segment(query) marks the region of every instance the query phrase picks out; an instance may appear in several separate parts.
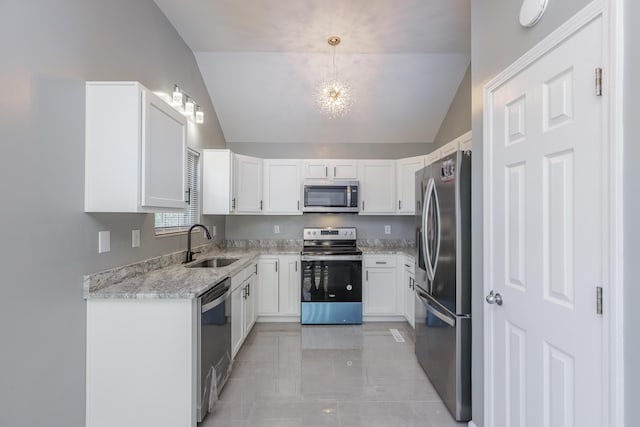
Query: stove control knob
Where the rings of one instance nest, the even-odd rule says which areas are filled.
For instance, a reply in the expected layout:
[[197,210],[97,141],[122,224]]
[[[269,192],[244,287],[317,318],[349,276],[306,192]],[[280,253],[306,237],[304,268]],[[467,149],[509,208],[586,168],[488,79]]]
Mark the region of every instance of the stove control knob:
[[350,291],[353,289],[352,285],[350,284],[349,283],[346,287],[347,290]]

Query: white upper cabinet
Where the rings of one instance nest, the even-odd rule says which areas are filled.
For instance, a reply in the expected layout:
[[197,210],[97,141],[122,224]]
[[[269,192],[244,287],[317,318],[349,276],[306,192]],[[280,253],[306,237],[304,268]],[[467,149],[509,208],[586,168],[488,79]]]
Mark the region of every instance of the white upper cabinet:
[[397,205],[397,213],[404,215],[411,215],[415,214],[415,173],[425,166],[425,156],[416,156],[397,160],[396,166],[397,174],[397,196],[398,200]]
[[262,159],[234,154],[228,149],[207,149],[203,151],[202,172],[202,190],[203,214],[225,215],[230,214],[259,214],[263,208],[262,193]]
[[397,202],[396,195],[396,160],[362,160],[359,162],[360,184],[360,214],[365,215],[387,214],[392,214],[396,213]]
[[235,213],[240,214],[252,214],[261,213],[263,209],[262,188],[262,166],[263,160],[258,158],[241,155],[234,155],[234,185]]
[[202,153],[202,194],[203,214],[210,215],[221,215],[232,214],[235,202],[233,199],[233,153],[227,149],[205,149]]
[[287,159],[286,160],[270,159],[265,159],[263,164],[264,170],[264,208],[263,213],[268,214],[302,214],[301,205],[301,186],[300,161]]
[[353,180],[358,179],[358,164],[357,160],[347,160],[334,159],[330,160],[322,159],[308,159],[303,161],[303,173],[304,179],[340,180]]
[[187,119],[164,101],[137,82],[86,82],[85,196],[85,212],[176,212],[185,209],[187,128]]

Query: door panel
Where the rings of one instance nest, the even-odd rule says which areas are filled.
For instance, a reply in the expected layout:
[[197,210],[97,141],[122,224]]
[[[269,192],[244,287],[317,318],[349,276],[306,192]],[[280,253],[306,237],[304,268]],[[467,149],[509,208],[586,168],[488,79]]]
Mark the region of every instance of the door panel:
[[602,19],[597,18],[495,89],[489,97],[487,155],[485,166],[488,185],[485,199],[489,205],[485,218],[489,251],[486,255],[487,285],[502,295],[503,305],[486,305],[488,354],[489,424],[499,426],[604,426],[603,338],[602,317],[596,313],[595,288],[604,284],[602,254],[604,229],[602,207],[606,202],[603,193],[602,97],[594,95],[594,72],[602,63]]

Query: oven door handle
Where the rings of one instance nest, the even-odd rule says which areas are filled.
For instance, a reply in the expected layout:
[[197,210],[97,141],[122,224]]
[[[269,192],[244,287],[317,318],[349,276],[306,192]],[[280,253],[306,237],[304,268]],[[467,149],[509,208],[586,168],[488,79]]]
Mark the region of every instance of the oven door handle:
[[362,255],[302,255],[301,260],[304,261],[362,261]]

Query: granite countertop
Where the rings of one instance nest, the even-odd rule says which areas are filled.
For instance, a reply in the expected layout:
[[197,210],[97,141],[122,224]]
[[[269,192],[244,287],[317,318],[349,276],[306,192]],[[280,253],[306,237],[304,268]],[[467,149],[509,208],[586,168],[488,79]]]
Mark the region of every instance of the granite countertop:
[[233,247],[224,249],[213,247],[204,248],[203,253],[197,254],[195,262],[214,257],[237,258],[239,260],[225,267],[213,268],[187,268],[181,262],[184,257],[184,251],[174,253],[133,264],[84,276],[84,293],[85,299],[143,299],[164,298],[187,299],[196,298],[222,280],[228,277],[232,277],[257,260],[258,255],[271,254],[300,254],[300,246],[295,245],[277,245],[257,248],[249,247]]
[[387,247],[365,246],[359,246],[359,249],[362,250],[363,254],[403,254],[411,257],[415,257],[415,248],[411,247]]
[[[212,268],[186,268],[182,263],[185,252],[181,251],[96,273],[84,276],[84,299],[145,299],[162,298],[191,299],[197,297],[227,277],[232,277],[257,260],[258,256],[271,254],[278,255],[299,254],[302,248],[302,240],[262,241],[243,240],[241,241],[227,241],[224,246],[206,245],[195,249],[203,252],[196,255],[196,261],[214,257],[239,258],[237,261],[226,267]],[[377,240],[358,240],[358,246],[364,254],[403,254],[414,257],[415,249],[408,241]]]

